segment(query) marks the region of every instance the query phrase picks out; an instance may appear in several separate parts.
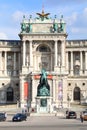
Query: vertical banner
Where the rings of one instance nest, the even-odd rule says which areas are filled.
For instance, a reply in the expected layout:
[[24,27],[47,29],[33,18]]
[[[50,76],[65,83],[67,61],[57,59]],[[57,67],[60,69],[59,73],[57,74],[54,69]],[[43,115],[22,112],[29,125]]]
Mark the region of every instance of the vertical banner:
[[58,86],[58,100],[62,100],[63,98],[63,86],[62,81],[59,81]]
[[24,99],[26,99],[27,101],[28,97],[28,82],[24,82]]

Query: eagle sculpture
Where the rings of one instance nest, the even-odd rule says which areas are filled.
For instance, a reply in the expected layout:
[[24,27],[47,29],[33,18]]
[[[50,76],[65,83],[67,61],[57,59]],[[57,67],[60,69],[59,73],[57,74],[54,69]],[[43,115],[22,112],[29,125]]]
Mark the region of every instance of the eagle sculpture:
[[50,13],[44,13],[43,9],[42,12],[43,13],[35,13],[41,17],[39,18],[44,18],[42,19],[47,18],[48,15],[50,15]]

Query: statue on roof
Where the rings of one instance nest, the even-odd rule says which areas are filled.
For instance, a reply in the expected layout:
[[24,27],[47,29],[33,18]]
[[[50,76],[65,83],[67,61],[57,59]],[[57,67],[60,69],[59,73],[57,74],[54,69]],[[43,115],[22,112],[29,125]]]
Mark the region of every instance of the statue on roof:
[[61,14],[60,25],[59,31],[62,32],[63,32],[65,27],[65,23],[63,21],[63,14],[62,16]]
[[55,14],[55,18],[53,24],[53,32],[58,32],[58,23],[56,22],[56,18],[57,16]]
[[22,32],[26,32],[26,26],[25,19],[25,15],[23,15],[23,20],[21,24],[21,30]]
[[48,19],[48,15],[50,15],[50,13],[44,13],[44,10],[42,10],[42,13],[37,13],[36,12],[37,16],[38,14],[42,21],[46,18],[47,19]]
[[22,32],[26,32],[26,23],[21,23],[21,28]]
[[58,31],[58,24],[54,22],[53,25],[53,31],[56,32]]

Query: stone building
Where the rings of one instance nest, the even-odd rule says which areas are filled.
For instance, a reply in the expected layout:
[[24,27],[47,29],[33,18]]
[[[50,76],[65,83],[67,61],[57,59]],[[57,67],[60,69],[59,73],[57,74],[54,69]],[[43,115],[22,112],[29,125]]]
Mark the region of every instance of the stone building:
[[[64,20],[62,15],[60,19],[57,19],[56,14],[53,19],[49,17],[50,13],[44,13],[43,9],[41,13],[37,13],[37,17],[33,18],[32,18],[31,14],[29,19],[27,19],[24,15],[21,25],[21,31],[19,34],[20,40],[0,40],[0,60],[1,58],[0,65],[0,104],[4,104],[15,103],[19,102],[21,108],[28,107],[34,108],[36,112],[53,112],[55,107],[59,108],[60,107],[67,108],[72,103],[86,104],[87,102],[87,46],[87,40],[67,40],[66,24]],[[43,69],[44,70],[45,70],[46,77],[48,85],[47,87],[45,84],[45,87],[41,86],[40,81]],[[42,87],[44,88],[42,90],[41,87]]]

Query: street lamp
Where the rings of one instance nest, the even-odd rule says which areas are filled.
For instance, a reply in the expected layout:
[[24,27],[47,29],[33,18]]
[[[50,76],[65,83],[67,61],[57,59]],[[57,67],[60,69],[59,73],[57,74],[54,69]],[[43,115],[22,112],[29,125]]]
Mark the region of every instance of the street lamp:
[[67,96],[68,104],[68,108],[70,108],[70,99],[71,101],[69,94]]

